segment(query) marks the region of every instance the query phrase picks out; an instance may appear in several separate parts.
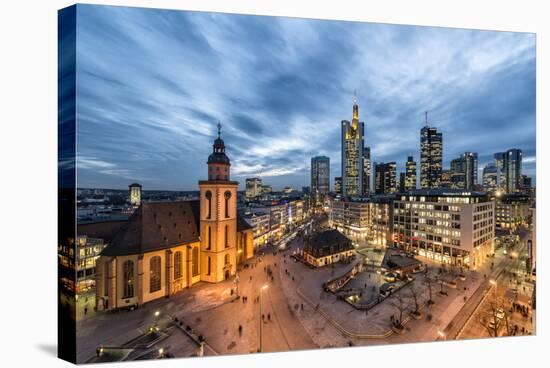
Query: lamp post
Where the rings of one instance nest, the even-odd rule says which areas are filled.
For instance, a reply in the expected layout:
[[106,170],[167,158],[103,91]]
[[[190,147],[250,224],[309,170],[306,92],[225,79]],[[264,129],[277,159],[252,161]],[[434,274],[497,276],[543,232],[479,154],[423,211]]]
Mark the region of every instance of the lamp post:
[[263,328],[262,309],[262,292],[268,288],[268,285],[266,284],[260,288],[259,303],[259,309],[260,329],[260,333],[259,337],[260,343],[260,352],[264,351],[263,350]]
[[160,311],[158,310],[157,309],[154,313],[155,321],[155,327],[158,328],[158,324],[160,317],[159,319],[160,315]]

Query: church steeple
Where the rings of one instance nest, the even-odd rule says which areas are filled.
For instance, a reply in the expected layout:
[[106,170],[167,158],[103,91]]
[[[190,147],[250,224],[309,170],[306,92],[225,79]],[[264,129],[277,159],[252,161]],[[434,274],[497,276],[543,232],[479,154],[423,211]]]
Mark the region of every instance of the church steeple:
[[225,146],[224,142],[221,138],[221,125],[218,121],[217,128],[217,137],[214,142],[213,147],[213,152],[209,155],[207,163],[208,165],[208,174],[209,180],[229,180],[229,171],[230,161],[228,157],[225,152]]

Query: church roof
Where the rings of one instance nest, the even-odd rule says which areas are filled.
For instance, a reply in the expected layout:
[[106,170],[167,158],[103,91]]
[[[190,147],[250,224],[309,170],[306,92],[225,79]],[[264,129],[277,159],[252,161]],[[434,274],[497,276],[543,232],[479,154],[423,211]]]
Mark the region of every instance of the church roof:
[[109,256],[116,256],[136,254],[165,249],[180,244],[198,241],[200,236],[199,219],[200,208],[199,201],[177,201],[173,202],[144,202],[135,212],[128,221],[113,238],[110,244],[103,250],[102,255]]
[[[152,202],[144,202],[114,236],[112,240],[101,254],[105,256],[118,256],[138,254],[170,248],[177,245],[200,241],[200,200],[190,201]],[[237,232],[243,231],[252,228],[239,214],[237,220]]]

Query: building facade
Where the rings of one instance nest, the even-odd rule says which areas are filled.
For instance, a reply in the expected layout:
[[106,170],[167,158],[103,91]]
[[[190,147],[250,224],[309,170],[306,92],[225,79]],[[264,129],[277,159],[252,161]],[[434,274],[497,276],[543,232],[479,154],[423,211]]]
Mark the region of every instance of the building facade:
[[364,149],[363,160],[363,195],[368,195],[371,191],[371,151],[370,147],[365,147]]
[[388,163],[377,163],[375,166],[375,194],[388,194],[395,193],[397,188],[396,177],[396,162],[390,162]]
[[345,260],[353,255],[352,251],[353,247],[351,240],[337,230],[328,230],[306,239],[304,244],[303,257],[305,262],[315,267],[321,267]]
[[499,187],[498,184],[498,171],[497,166],[493,163],[487,163],[483,169],[483,190],[490,193],[496,193]]
[[316,156],[311,159],[311,189],[313,193],[317,193],[321,195],[329,194],[330,188],[330,161],[329,157],[323,156]]
[[420,130],[420,149],[421,153],[420,166],[420,188],[438,188],[440,184],[443,165],[442,155],[443,147],[442,133],[438,132],[436,128],[428,126],[427,113],[426,114],[426,125]]
[[494,238],[495,234],[494,213],[494,203],[485,193],[448,189],[423,189],[404,194],[398,195],[394,203],[394,220],[393,225],[394,245],[408,251],[438,262],[460,266],[470,267],[475,269],[485,262],[494,252]]
[[499,229],[515,230],[518,226],[527,226],[529,222],[531,202],[529,195],[517,193],[513,194],[505,194],[496,198],[496,227]]
[[342,195],[342,177],[335,177],[334,182],[334,190],[336,195]]
[[417,165],[413,158],[413,156],[408,156],[407,161],[405,167],[406,171],[405,172],[405,180],[404,189],[407,191],[416,189],[417,181]]
[[474,190],[474,188],[477,183],[478,164],[477,153],[471,152],[466,152],[457,158],[451,161],[451,176],[452,188],[459,189]]
[[352,121],[343,120],[341,123],[341,163],[342,185],[342,196],[360,196],[363,192],[363,179],[364,171],[363,167],[364,143],[364,123],[359,121],[357,99],[355,96],[353,108],[353,116]]

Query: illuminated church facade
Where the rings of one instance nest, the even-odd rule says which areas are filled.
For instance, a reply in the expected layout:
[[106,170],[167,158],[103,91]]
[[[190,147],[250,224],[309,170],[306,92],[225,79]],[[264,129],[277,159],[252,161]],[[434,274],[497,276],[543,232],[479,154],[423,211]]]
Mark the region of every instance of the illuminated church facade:
[[98,310],[110,310],[119,308],[136,307],[160,297],[168,297],[201,281],[215,283],[230,279],[236,275],[237,266],[254,256],[253,239],[253,229],[237,212],[237,196],[238,182],[230,180],[230,161],[225,152],[225,146],[220,134],[221,128],[218,124],[218,136],[213,145],[213,151],[208,160],[208,179],[199,181],[200,199],[193,201],[155,202],[142,202],[126,224],[122,226],[96,262],[96,305]]

